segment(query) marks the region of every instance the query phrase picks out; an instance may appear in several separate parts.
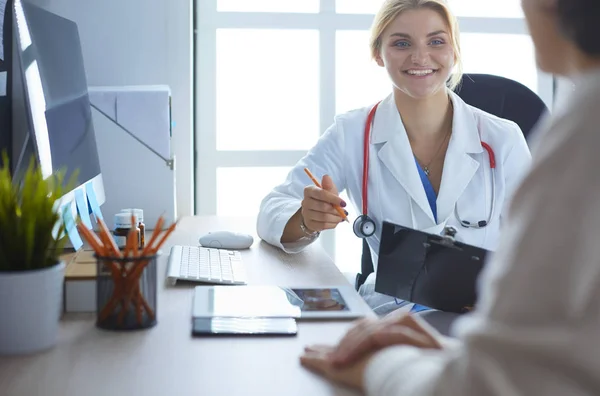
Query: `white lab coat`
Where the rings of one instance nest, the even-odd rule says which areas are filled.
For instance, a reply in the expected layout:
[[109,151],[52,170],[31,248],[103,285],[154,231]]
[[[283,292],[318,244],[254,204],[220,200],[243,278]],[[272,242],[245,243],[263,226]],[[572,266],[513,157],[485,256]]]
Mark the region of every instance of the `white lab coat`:
[[[432,233],[440,233],[446,224],[458,228],[457,240],[492,250],[496,247],[504,206],[522,175],[529,169],[531,157],[527,144],[520,129],[514,122],[499,118],[468,105],[456,94],[449,91],[454,108],[453,130],[446,155],[440,189],[437,199],[438,223],[435,222],[415,161],[407,135],[394,101],[392,93],[383,100],[376,111],[369,145],[368,214],[376,223],[377,231],[368,241],[376,270],[382,222],[387,221]],[[262,201],[257,223],[257,234],[265,241],[290,253],[299,251],[313,241],[305,240],[283,246],[280,241],[285,225],[293,214],[300,208],[305,186],[313,184],[304,172],[305,166],[320,180],[324,174],[330,175],[340,192],[345,190],[357,214],[362,212],[362,178],[364,130],[370,106],[337,116],[334,123],[307,154],[291,171],[284,182],[273,189]],[[462,220],[475,221],[487,219],[491,205],[491,175],[489,158],[481,144],[481,140],[488,143],[495,152],[496,164],[495,213],[490,225],[481,229],[468,229],[460,226],[454,214],[454,208],[457,203]],[[373,283],[375,279],[373,272],[366,283]],[[338,227],[352,226],[342,223]]]
[[421,350],[405,346],[396,346],[377,353],[367,366],[365,380],[368,394],[374,396],[483,396],[535,395],[552,396],[595,396],[600,394],[600,247],[598,230],[600,226],[600,182],[598,177],[600,142],[600,69],[580,77],[576,91],[564,109],[556,111],[551,121],[542,123],[533,143],[534,160],[531,171],[515,193],[501,237],[500,244],[480,277],[480,297],[475,311],[458,319],[452,330],[459,341],[446,351]]

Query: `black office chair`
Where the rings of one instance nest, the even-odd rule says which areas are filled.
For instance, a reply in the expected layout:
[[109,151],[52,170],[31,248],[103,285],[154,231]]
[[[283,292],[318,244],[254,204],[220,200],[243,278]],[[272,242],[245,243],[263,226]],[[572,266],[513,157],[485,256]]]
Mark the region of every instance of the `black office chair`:
[[[466,103],[487,112],[514,122],[520,127],[526,139],[533,128],[544,113],[548,111],[547,107],[537,94],[522,84],[513,80],[502,77],[486,74],[465,74],[456,92]],[[361,273],[357,274],[355,287],[357,291],[366,280],[369,274],[374,271],[369,245],[365,239],[363,243],[361,262]]]

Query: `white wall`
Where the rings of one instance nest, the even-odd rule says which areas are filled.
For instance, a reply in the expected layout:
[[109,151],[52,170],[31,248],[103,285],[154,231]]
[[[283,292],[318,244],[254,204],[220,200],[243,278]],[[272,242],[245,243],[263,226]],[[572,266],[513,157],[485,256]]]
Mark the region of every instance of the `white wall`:
[[193,115],[192,94],[192,0],[25,0],[43,7],[52,12],[74,21],[78,24],[89,86],[166,84],[170,86],[172,93],[172,115],[174,123],[172,144],[176,159],[177,207],[178,217],[193,214],[193,160],[192,119]]

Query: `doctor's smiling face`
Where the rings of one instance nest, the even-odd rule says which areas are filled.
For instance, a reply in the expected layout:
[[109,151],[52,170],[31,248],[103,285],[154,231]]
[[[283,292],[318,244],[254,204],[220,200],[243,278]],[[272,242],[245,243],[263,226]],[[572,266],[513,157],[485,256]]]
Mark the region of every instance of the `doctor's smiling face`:
[[375,54],[375,59],[379,66],[385,67],[396,89],[415,99],[421,99],[432,95],[445,88],[448,80],[454,68],[457,57],[454,49],[452,31],[440,13],[430,8],[420,8],[403,11],[393,19],[381,34],[379,54]]

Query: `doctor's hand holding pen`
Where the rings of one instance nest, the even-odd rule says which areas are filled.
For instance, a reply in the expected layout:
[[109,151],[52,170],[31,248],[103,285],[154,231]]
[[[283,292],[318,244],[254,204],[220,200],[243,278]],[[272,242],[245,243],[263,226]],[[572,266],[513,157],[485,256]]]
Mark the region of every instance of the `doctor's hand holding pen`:
[[315,237],[321,231],[335,228],[340,222],[347,221],[348,212],[342,208],[346,207],[346,202],[339,197],[338,191],[331,177],[327,175],[323,176],[321,183],[317,180],[307,168],[304,169],[306,173],[312,181],[314,185],[307,186],[304,190],[304,197],[300,208],[289,220],[284,230],[281,240],[282,243],[294,242],[304,237]]

